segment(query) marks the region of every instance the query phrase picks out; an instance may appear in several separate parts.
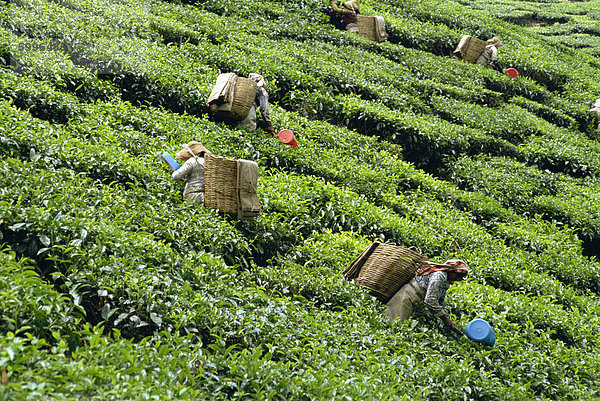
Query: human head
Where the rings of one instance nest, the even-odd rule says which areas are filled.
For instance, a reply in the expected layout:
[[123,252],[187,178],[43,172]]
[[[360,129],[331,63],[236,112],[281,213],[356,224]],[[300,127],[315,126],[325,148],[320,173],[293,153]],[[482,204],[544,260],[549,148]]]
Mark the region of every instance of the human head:
[[466,273],[462,274],[455,271],[449,270],[447,273],[448,281],[452,283],[453,282],[457,281],[461,281],[467,277],[467,275]]
[[264,78],[262,75],[255,73],[250,73],[248,77],[249,79],[254,81],[256,82],[258,87],[263,87],[265,84]]
[[344,7],[348,9],[353,10],[358,13],[359,11],[359,4],[357,0],[350,0],[343,3],[342,3]]
[[499,48],[503,46],[503,45],[498,36],[495,36],[493,37],[487,41],[488,44],[492,44],[497,48]]
[[203,156],[207,153],[210,153],[201,143],[196,141],[192,141],[187,144],[183,149],[176,153],[176,157],[182,160],[186,160],[193,156]]
[[443,266],[448,266],[447,270],[448,278],[450,282],[458,281],[462,280],[467,277],[470,272],[468,267],[466,263],[459,259],[450,259],[445,262]]

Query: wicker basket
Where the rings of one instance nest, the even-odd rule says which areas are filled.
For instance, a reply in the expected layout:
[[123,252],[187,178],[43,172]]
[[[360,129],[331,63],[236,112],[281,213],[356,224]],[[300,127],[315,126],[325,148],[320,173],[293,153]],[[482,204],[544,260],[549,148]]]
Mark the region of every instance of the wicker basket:
[[366,289],[381,302],[387,303],[400,288],[411,280],[427,258],[415,249],[389,244],[375,242],[358,257],[354,260],[344,272],[344,276],[348,281],[353,279],[356,285]]
[[344,277],[348,282],[356,278],[359,274],[361,269],[365,262],[369,257],[377,246],[382,243],[377,241],[374,242],[364,251],[345,269],[343,273]]
[[376,34],[375,17],[371,16],[364,16],[359,14],[357,15],[358,25],[358,34],[363,37],[370,40],[376,40]]
[[468,35],[464,35],[453,53],[456,57],[472,63],[475,63],[477,59],[482,53],[486,46],[486,42],[474,37]]
[[387,40],[389,36],[386,31],[385,24],[385,20],[380,16],[364,16],[359,14],[357,15],[358,27],[358,34],[363,37],[370,40],[381,42]]
[[231,113],[235,119],[242,120],[246,118],[251,108],[254,104],[256,96],[256,90],[257,86],[256,82],[247,78],[238,77],[236,81],[233,100],[231,107]]
[[205,197],[204,202],[205,206],[230,214],[239,219],[251,219],[257,216],[263,211],[256,192],[256,187],[258,175],[258,166],[256,162],[245,160],[235,160],[223,157],[218,157],[208,153],[205,157]]
[[217,209],[223,212],[237,215],[238,209],[237,180],[237,161],[232,159],[207,154],[205,157],[205,169],[204,173],[205,179],[205,198],[204,202],[206,207]]
[[469,42],[466,54],[463,60],[470,62],[475,63],[478,58],[484,50],[486,46],[486,42],[474,37],[473,36]]

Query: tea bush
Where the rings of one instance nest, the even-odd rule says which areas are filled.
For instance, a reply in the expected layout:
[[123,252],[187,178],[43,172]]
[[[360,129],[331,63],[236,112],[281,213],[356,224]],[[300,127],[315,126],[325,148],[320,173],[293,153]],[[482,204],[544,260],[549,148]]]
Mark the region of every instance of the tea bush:
[[577,230],[584,240],[589,240],[597,237],[598,230],[597,223],[598,218],[595,205],[597,204],[597,180],[589,179],[578,180],[562,174],[555,174],[530,167],[516,161],[502,158],[493,158],[470,159],[464,158],[459,160],[454,164],[452,172],[452,179],[462,187],[471,189],[488,194],[501,202],[506,206],[530,215],[541,215],[547,219],[565,224]]
[[48,338],[51,332],[61,332],[65,326],[76,323],[78,319],[73,312],[73,308],[66,296],[56,291],[37,274],[31,262],[26,259],[17,259],[15,252],[5,246],[1,251],[0,256],[2,263],[2,280],[0,284],[0,290],[2,302],[2,323],[0,329],[3,334],[10,332],[24,333],[28,332],[40,338]]

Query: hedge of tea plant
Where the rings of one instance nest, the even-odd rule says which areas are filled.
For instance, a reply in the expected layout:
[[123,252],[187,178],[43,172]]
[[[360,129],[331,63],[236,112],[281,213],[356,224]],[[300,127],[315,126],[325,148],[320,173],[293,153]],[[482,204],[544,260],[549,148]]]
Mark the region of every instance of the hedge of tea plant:
[[[238,310],[238,312],[231,316],[230,312],[227,312],[227,307],[223,305],[215,310],[221,317],[216,316],[216,317],[210,319],[217,319],[217,321],[221,319],[225,319],[226,323],[229,327],[227,334],[227,338],[231,341],[236,341],[238,344],[241,340],[243,343],[247,343],[251,344],[255,339],[258,334],[261,334],[260,339],[266,333],[262,333],[261,330],[256,330],[267,323],[270,330],[274,330],[270,336],[277,338],[279,330],[276,330],[277,326],[273,329],[272,324],[268,324],[269,320],[262,321],[256,319],[259,319],[262,313],[278,313],[281,319],[281,313],[284,311],[277,312],[277,309],[270,311],[268,306],[261,303],[260,306],[263,306],[258,310],[254,309],[253,313],[257,317],[243,315],[245,314],[240,315]],[[548,307],[543,307],[539,304],[537,314],[543,310],[546,315],[553,316],[551,308],[549,311]],[[303,298],[296,296],[292,298],[296,303],[305,304],[309,301],[307,300],[302,301]],[[567,339],[562,338],[561,341],[578,341],[575,338],[567,337]],[[529,313],[533,312],[533,310],[527,311],[529,309],[525,308],[521,313],[525,313],[525,317]],[[254,323],[246,329],[243,327],[247,327],[248,323],[243,323],[247,320]],[[168,289],[172,288],[172,285],[165,288],[165,292],[169,293]],[[158,276],[162,278],[161,271],[155,272]],[[248,288],[246,288],[245,292],[248,297]],[[218,326],[213,326],[213,329],[218,330]],[[528,319],[532,319],[532,315],[529,315]],[[297,188],[298,186],[294,184],[293,188]],[[296,351],[294,352],[298,352],[296,348],[291,349]],[[374,209],[371,213],[377,213]],[[232,316],[238,316],[232,320]],[[213,349],[217,346],[213,347],[209,347],[209,349]],[[239,305],[239,301],[236,301],[236,304]],[[261,322],[257,327],[256,323]],[[194,282],[199,282],[195,278]],[[372,300],[368,303],[372,305]],[[567,333],[562,336],[569,335],[569,333]],[[561,315],[560,310],[557,314]],[[212,265],[212,269],[216,268]],[[306,304],[302,307],[306,308]],[[356,346],[352,343],[352,347]],[[328,188],[322,188],[325,190]],[[219,290],[223,292],[223,289]],[[225,291],[226,294],[229,291]],[[302,318],[306,320],[306,317]],[[247,333],[246,330],[250,330]],[[207,342],[210,339],[206,339]],[[450,368],[453,370],[456,368]],[[247,306],[250,307],[251,304]],[[544,322],[547,324],[549,322]],[[239,326],[236,330],[235,328]],[[231,383],[228,385],[232,385]]]
[[[255,155],[267,154],[271,155],[270,159],[279,160],[277,166],[285,166],[300,172],[307,172],[305,164],[299,166],[297,161],[299,156],[306,152],[306,158],[316,158],[318,152],[323,160],[316,162],[310,167],[312,171],[316,172],[330,180],[335,180],[340,183],[347,180],[347,178],[340,178],[333,168],[333,164],[338,164],[343,160],[339,154],[338,155],[327,153],[328,158],[324,152],[331,152],[331,150],[326,151],[324,148],[312,148],[308,142],[305,147],[302,147],[299,154],[284,151],[283,153],[279,147],[271,148],[271,145],[262,150],[256,148],[258,145],[264,147],[264,141],[258,139],[254,136],[247,136],[252,142],[246,142],[245,147]],[[84,133],[94,130],[98,133],[105,131],[99,129],[98,122],[103,126],[113,126],[116,130],[108,137],[109,142],[113,142],[119,138],[121,145],[132,150],[143,154],[148,151],[147,145],[140,147],[143,144],[138,140],[135,141],[135,146],[131,147],[128,143],[131,139],[143,135],[133,130],[129,127],[121,125],[113,125],[118,123],[112,119],[108,119],[102,115],[110,109],[98,103],[89,114],[93,114],[96,117],[87,119],[89,123],[97,121],[94,125],[84,124],[86,125],[76,124],[74,120],[70,125]],[[148,121],[142,125],[142,119],[148,120],[151,116],[154,119],[151,124],[158,125],[163,125],[157,121],[158,113],[151,115],[147,112],[143,113],[136,112],[137,109],[126,106],[118,109],[112,108],[110,111],[114,114],[125,114],[130,120],[134,118],[135,112],[138,129],[152,133],[155,139],[158,133],[157,127],[150,127]],[[378,178],[372,174],[368,174],[368,181],[371,187],[379,180],[381,183],[380,190],[371,192],[368,185],[363,186],[363,191],[367,194],[372,193],[373,200],[376,193],[382,190],[394,193],[397,190],[389,186],[389,179],[385,178],[385,175]],[[400,185],[409,188],[416,185],[439,185],[423,176],[419,177],[419,175],[407,170],[401,174],[408,175],[409,182],[405,183],[400,182],[395,185]],[[388,174],[396,175],[400,172],[399,168],[406,170],[407,165],[397,161],[395,168],[393,163],[387,168]],[[502,218],[504,220],[516,220],[510,214],[500,208],[496,208],[494,219]],[[445,197],[454,190],[450,187],[446,186],[443,191],[438,188],[434,191],[443,192]],[[184,123],[191,123],[180,118],[177,124],[179,130],[185,131]],[[188,129],[199,129],[200,125],[204,125],[203,130],[208,131],[206,123],[192,126]],[[338,142],[345,134],[341,130],[336,138]],[[356,161],[348,164],[348,168],[352,168],[356,165]],[[366,149],[365,146],[369,141],[361,145],[364,153]],[[359,181],[353,180],[352,185],[356,187]],[[324,167],[315,170],[315,167],[321,164]],[[351,143],[341,144],[338,146],[347,146]],[[365,175],[367,171],[363,170],[360,175]],[[315,129],[322,128],[322,126],[316,125]],[[376,161],[382,168],[381,161]],[[332,164],[331,168],[327,167],[328,163]],[[410,185],[410,180],[416,181]],[[214,125],[211,130],[217,129]],[[316,152],[313,157],[311,152]],[[288,159],[293,156],[295,159]],[[162,117],[166,113],[161,113]],[[470,205],[474,205],[473,200]],[[354,146],[359,146],[360,142],[359,143]],[[305,140],[309,140],[308,136]],[[461,195],[457,197],[465,197]],[[486,203],[490,203],[487,199]],[[480,198],[477,203],[480,203]]]
[[478,1],[468,3],[468,4],[509,22],[526,27],[530,30],[541,34],[546,37],[548,41],[562,44],[598,56],[597,48],[599,28],[597,24],[599,19],[594,2],[531,2],[509,1],[494,4]]
[[[171,2],[86,0],[16,1],[1,9],[0,53],[5,65],[0,72],[0,220],[3,312],[0,341],[0,394],[3,399],[494,399],[597,399],[600,266],[597,261],[594,191],[597,186],[598,137],[593,118],[582,103],[598,92],[597,60],[544,38],[531,29],[496,19],[481,2],[469,9],[460,3],[423,1],[363,3],[363,13],[384,15],[391,39],[380,44],[343,32],[341,20],[324,0]],[[455,336],[420,308],[410,321],[389,323],[383,314],[385,307],[362,290],[343,280],[341,272],[373,239],[417,247],[435,261],[462,257],[474,270],[470,279],[451,287],[447,303],[461,327],[474,317],[486,318],[496,329],[497,344],[493,349]],[[260,165],[259,195],[264,211],[252,221],[242,221],[181,201],[181,183],[173,183],[158,156],[163,151],[175,152],[189,140],[201,140],[214,154],[256,160]],[[291,128],[301,146],[294,150],[260,130],[249,132],[211,121],[204,103],[219,72],[263,73],[271,96],[271,113],[276,128]],[[523,74],[517,79],[447,57],[464,32],[484,38],[497,34],[506,42],[500,57]],[[511,13],[515,18],[530,18],[525,3]],[[552,12],[573,10],[566,3]]]
[[577,179],[561,174],[556,174],[530,167],[516,161],[502,158],[483,158],[474,160],[465,158],[457,161],[452,168],[452,179],[462,187],[467,187],[492,196],[507,206],[530,215],[540,215],[547,219],[568,225],[578,230],[582,238],[589,241],[596,240],[595,236],[597,223],[598,185],[597,179],[588,177],[581,179]]

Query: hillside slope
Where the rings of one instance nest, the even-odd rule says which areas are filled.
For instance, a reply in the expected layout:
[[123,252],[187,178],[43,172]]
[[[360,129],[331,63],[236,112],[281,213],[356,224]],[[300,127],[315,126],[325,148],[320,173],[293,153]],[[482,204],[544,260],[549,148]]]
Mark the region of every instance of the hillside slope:
[[[600,132],[583,102],[600,97],[600,61],[594,51],[583,51],[532,26],[534,2],[507,1],[523,18],[482,2],[444,1],[364,2],[364,14],[385,16],[390,40],[379,44],[340,30],[341,20],[321,0],[284,1],[14,0],[1,7],[0,48],[4,65],[0,70],[0,326],[0,398],[10,400],[238,399],[509,400],[591,400],[599,398],[600,263]],[[341,277],[343,269],[375,239],[418,248],[432,260],[466,259],[474,274],[451,288],[446,302],[461,327],[477,316],[493,324],[498,340],[493,349],[455,336],[422,309],[410,321],[390,323],[383,314],[385,306]],[[172,182],[158,155],[163,151],[176,152],[189,140],[199,140],[216,155],[256,160],[261,168],[258,191],[265,212],[252,221],[242,221],[181,201],[181,184]],[[250,132],[212,121],[205,103],[218,75],[229,71],[244,75],[259,71],[267,80],[274,126],[293,130],[301,146],[291,149],[261,130]],[[502,37],[501,62],[522,72],[517,79],[449,57],[463,34]],[[557,4],[552,12],[568,22],[585,13],[590,43],[600,24],[593,11],[600,1]]]

